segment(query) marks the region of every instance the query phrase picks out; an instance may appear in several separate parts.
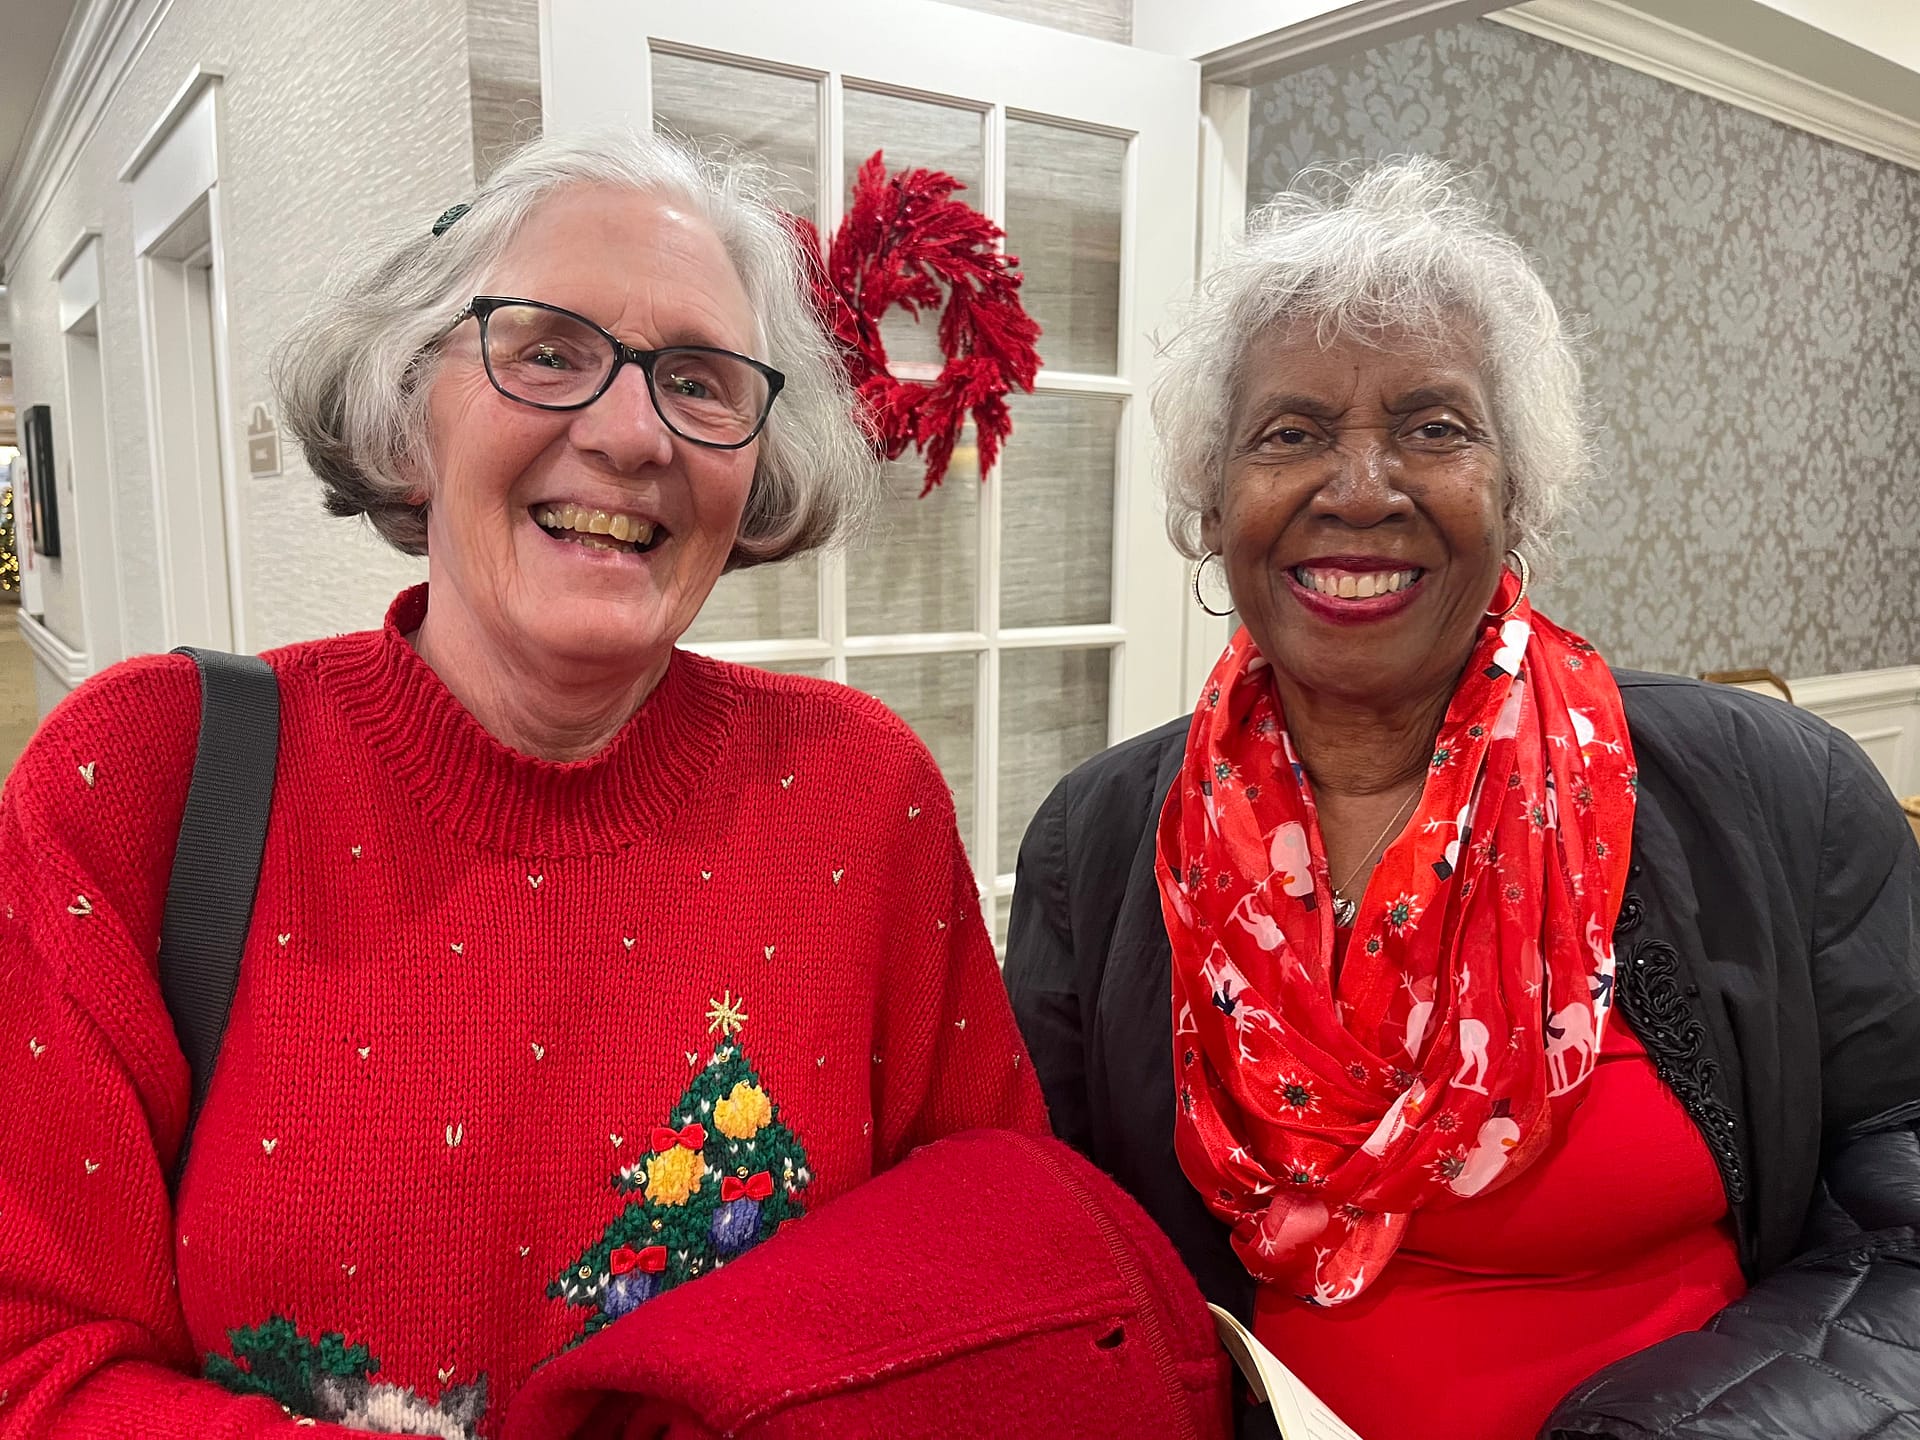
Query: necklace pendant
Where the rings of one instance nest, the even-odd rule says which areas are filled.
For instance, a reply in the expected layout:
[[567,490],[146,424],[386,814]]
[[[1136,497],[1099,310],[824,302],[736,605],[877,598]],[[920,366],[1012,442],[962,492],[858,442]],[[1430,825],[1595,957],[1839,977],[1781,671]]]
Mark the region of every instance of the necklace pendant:
[[1337,928],[1346,929],[1353,926],[1357,917],[1357,903],[1335,891],[1333,906],[1334,916]]

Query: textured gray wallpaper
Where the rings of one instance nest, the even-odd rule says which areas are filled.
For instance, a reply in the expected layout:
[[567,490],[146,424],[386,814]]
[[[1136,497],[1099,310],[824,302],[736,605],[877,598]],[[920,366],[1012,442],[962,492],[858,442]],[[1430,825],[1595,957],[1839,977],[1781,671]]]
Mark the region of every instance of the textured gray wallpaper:
[[1256,203],[1308,164],[1421,151],[1477,168],[1480,189],[1533,255],[1559,304],[1591,318],[1586,376],[1603,429],[1606,470],[1543,593],[1548,614],[1588,635],[1616,663],[1683,672],[1767,664],[1791,678],[1920,662],[1920,175],[1618,66],[1479,20],[1260,86],[1253,91],[1249,202]]
[[957,5],[1123,44],[1132,43],[1132,0],[945,0]]
[[513,147],[539,135],[541,127],[541,86],[539,36],[539,0],[466,0],[473,151],[476,181],[486,179]]

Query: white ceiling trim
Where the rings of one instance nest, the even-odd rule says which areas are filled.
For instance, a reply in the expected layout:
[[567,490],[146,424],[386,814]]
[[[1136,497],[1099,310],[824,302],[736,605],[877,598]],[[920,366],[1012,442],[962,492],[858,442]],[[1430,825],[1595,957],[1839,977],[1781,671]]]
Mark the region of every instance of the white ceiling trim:
[[0,261],[11,276],[22,248],[41,220],[130,69],[171,4],[171,0],[80,0],[42,91],[4,195],[0,195]]
[[1612,0],[1533,0],[1486,17],[1499,23],[1609,61],[1910,168],[1920,169],[1920,123],[1873,106],[1761,60]]
[[1324,63],[1409,35],[1452,25],[1489,12],[1502,0],[1357,0],[1286,27],[1201,56],[1204,82],[1249,84]]

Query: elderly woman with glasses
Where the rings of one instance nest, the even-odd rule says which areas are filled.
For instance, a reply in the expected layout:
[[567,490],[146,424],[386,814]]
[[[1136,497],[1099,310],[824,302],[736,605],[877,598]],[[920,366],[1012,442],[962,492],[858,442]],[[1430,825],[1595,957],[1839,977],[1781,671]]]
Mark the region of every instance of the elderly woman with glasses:
[[[323,304],[281,364],[284,410],[336,515],[364,515],[394,547],[426,558],[427,583],[399,595],[381,628],[270,652],[281,695],[280,760],[249,940],[211,1092],[190,1127],[188,1074],[156,980],[157,933],[193,759],[200,699],[194,662],[180,655],[131,660],[79,690],[41,732],[8,786],[0,831],[6,891],[0,1126],[0,1429],[10,1434],[277,1435],[315,1424],[449,1437],[497,1433],[505,1402],[539,1363],[665,1291],[697,1280],[937,1136],[979,1126],[1045,1131],[1044,1109],[1000,981],[947,787],[922,744],[879,703],[841,686],[727,665],[675,648],[722,574],[839,540],[878,483],[845,380],[808,307],[792,235],[750,170],[712,165],[672,142],[624,133],[539,141],[507,162],[460,212],[395,244]],[[168,1182],[190,1128],[190,1159],[173,1197]]]
[[1097,757],[1061,784],[1033,821],[1021,852],[1005,974],[1058,1130],[1135,1194],[1175,1241],[1198,1279],[1366,1440],[1520,1440],[1526,1436],[1842,1440],[1904,1433],[1920,1412],[1920,855],[1883,781],[1852,741],[1807,713],[1738,691],[1620,670],[1536,609],[1528,578],[1588,460],[1577,363],[1559,314],[1519,247],[1432,161],[1397,161],[1322,194],[1286,193],[1253,217],[1245,247],[1213,275],[1175,341],[1157,403],[1176,539],[1242,620],[1189,717]]

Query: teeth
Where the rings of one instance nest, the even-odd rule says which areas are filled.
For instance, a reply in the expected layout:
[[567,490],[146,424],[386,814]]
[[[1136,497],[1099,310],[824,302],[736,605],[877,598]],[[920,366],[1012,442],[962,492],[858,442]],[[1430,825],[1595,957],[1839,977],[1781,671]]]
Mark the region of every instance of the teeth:
[[615,541],[643,546],[651,542],[655,532],[654,526],[633,516],[622,513],[611,513],[567,503],[540,507],[534,517],[541,526],[549,530],[573,532],[580,535],[606,536]]
[[1418,578],[1419,570],[1351,572],[1335,569],[1311,569],[1299,566],[1292,573],[1303,586],[1318,593],[1343,598],[1365,599],[1398,592],[1408,587]]

